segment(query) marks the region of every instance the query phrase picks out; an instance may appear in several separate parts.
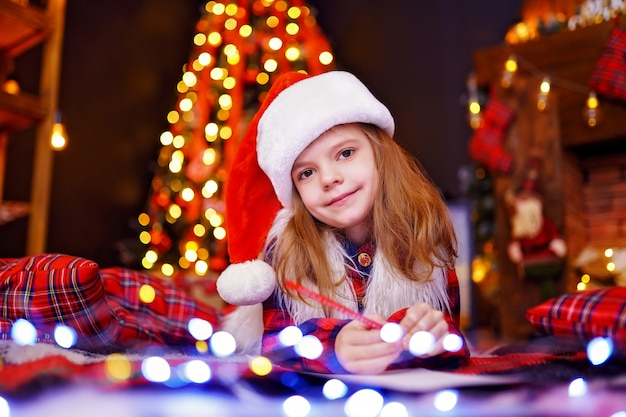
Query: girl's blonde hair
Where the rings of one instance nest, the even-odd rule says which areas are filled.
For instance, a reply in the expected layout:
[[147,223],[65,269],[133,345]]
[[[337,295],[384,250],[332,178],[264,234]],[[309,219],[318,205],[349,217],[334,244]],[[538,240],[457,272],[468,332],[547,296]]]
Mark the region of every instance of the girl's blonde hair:
[[[457,255],[454,229],[443,198],[417,160],[394,141],[388,134],[374,125],[358,123],[371,143],[376,160],[380,183],[380,189],[376,196],[372,213],[372,226],[371,235],[376,246],[386,255],[393,270],[411,280],[423,282],[429,279],[435,267],[452,268]],[[282,283],[287,279],[301,283],[307,281],[317,286],[321,294],[334,298],[335,289],[346,279],[345,270],[339,283],[333,276],[327,252],[325,235],[329,233],[341,235],[341,230],[336,230],[316,220],[307,210],[294,185],[293,198],[293,215],[276,241],[273,250],[272,262],[277,272],[279,286],[290,295],[295,296]]]

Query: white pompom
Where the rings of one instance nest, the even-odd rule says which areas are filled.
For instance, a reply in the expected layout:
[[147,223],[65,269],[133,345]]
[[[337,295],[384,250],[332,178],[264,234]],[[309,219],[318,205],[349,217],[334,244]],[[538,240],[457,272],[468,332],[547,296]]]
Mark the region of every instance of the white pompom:
[[220,296],[225,302],[235,305],[251,305],[263,302],[271,295],[276,287],[276,276],[274,270],[269,264],[260,260],[254,260],[236,264],[231,264],[221,273],[217,281],[217,290]]

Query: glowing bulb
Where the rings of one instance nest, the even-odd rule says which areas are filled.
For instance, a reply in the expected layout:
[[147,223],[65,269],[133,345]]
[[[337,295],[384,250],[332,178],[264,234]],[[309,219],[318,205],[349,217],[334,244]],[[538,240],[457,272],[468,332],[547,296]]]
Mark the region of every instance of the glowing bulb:
[[322,355],[323,351],[323,346],[319,339],[312,335],[306,335],[298,343],[294,348],[295,352],[300,356],[309,359],[313,360],[318,358]]
[[9,417],[11,413],[11,409],[7,400],[2,397],[0,397],[0,417]]
[[13,324],[11,328],[11,336],[14,342],[19,345],[23,346],[28,345],[34,345],[37,340],[37,332],[34,326],[28,321],[21,318],[16,320]]
[[171,369],[169,365],[166,360],[160,357],[150,357],[143,360],[141,366],[141,370],[143,375],[148,381],[155,382],[165,382],[170,378],[171,374]]
[[409,351],[415,356],[419,356],[424,355],[429,353],[433,350],[435,343],[435,338],[430,332],[424,331],[419,331],[412,335],[409,341]]
[[306,417],[310,413],[311,409],[311,405],[307,399],[299,395],[293,395],[285,400],[283,403],[283,410],[288,417]]
[[282,46],[283,44],[282,40],[278,37],[272,37],[268,42],[268,44],[269,48],[275,51],[279,50]]
[[210,340],[210,346],[211,350],[215,356],[222,357],[226,357],[232,355],[236,350],[236,342],[234,338],[231,334],[224,331],[219,331],[212,336]]
[[444,337],[443,342],[443,346],[446,351],[451,352],[456,352],[460,351],[463,347],[464,343],[462,338],[458,334],[450,333]]
[[540,90],[541,94],[545,95],[549,94],[551,87],[550,79],[546,77],[546,78],[543,79],[540,85]]
[[365,388],[358,391],[351,395],[346,402],[344,408],[345,414],[349,417],[371,417],[378,416],[383,407],[384,399],[380,393],[372,389]]
[[510,56],[505,62],[504,67],[504,71],[502,77],[501,84],[504,88],[508,88],[512,84],[513,74],[517,71],[518,67],[517,61],[515,56]]
[[608,338],[596,337],[589,342],[587,346],[587,355],[590,362],[594,365],[599,365],[605,363],[609,359],[612,354],[613,350],[613,345],[612,341]]
[[139,294],[139,298],[143,303],[148,304],[152,303],[154,301],[156,297],[156,293],[154,287],[148,284],[144,284],[140,287]]
[[130,378],[132,374],[132,367],[130,362],[127,357],[122,354],[115,353],[108,356],[105,361],[105,372],[108,379],[112,381],[124,381]]
[[67,144],[67,135],[65,127],[62,123],[54,123],[50,140],[50,145],[52,149],[57,150],[62,150],[66,148]]
[[199,318],[193,318],[189,320],[187,328],[190,334],[197,340],[206,340],[210,338],[213,333],[213,327],[209,321]]
[[347,394],[348,388],[346,384],[340,380],[336,379],[330,379],[323,385],[322,392],[325,398],[331,400],[342,398]]
[[294,346],[298,344],[302,340],[303,336],[302,331],[298,327],[294,326],[288,326],[281,330],[278,336],[280,343],[284,346]]
[[212,377],[212,373],[209,365],[204,362],[200,360],[192,360],[187,362],[182,365],[182,372],[185,377],[190,381],[197,384],[207,383]]
[[405,405],[401,403],[397,402],[391,402],[386,404],[381,410],[380,417],[409,417],[408,411]]
[[56,324],[54,331],[54,338],[56,343],[61,347],[66,348],[70,348],[75,345],[77,339],[77,335],[76,331],[72,328],[68,326],[61,324]]
[[388,343],[394,343],[400,340],[404,334],[404,329],[397,323],[387,323],[380,329],[380,335],[382,340]]
[[511,56],[506,60],[505,65],[505,70],[508,72],[512,73],[516,72],[518,67],[517,60],[515,56]]
[[251,371],[255,374],[259,376],[265,376],[270,373],[272,369],[272,365],[271,361],[267,358],[263,356],[258,356],[250,360],[249,365]]
[[587,393],[587,382],[582,378],[576,378],[570,382],[568,389],[568,393],[569,397],[581,397]]
[[595,109],[599,106],[599,102],[597,98],[596,93],[593,91],[591,91],[587,99],[587,107],[590,109]]
[[445,412],[450,411],[455,407],[458,401],[458,392],[454,390],[444,390],[439,392],[435,396],[434,401],[434,405],[437,410]]

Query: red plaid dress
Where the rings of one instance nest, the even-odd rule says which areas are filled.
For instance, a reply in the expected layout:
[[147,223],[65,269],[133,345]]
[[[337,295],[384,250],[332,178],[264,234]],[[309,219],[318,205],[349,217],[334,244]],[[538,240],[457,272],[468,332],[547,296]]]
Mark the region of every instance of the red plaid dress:
[[[304,335],[313,335],[319,339],[323,347],[323,354],[318,358],[313,360],[301,357],[296,354],[293,347],[286,347],[281,344],[278,337],[281,330],[288,326],[293,326],[294,322],[287,312],[277,306],[274,297],[270,297],[263,305],[264,333],[261,352],[276,364],[296,370],[324,373],[348,373],[339,363],[335,353],[335,340],[338,333],[350,320],[346,319],[326,318],[317,318],[308,320],[298,326]],[[463,349],[457,352],[447,352],[440,355],[428,358],[418,358],[407,352],[403,353],[388,369],[394,369],[424,367],[433,369],[454,368],[466,361],[469,356],[469,351],[465,342]],[[351,280],[357,294],[357,300],[361,309],[368,275],[371,270],[371,263],[365,266],[358,262],[359,255],[365,254],[374,259],[375,247],[371,244],[367,244],[361,247],[356,247],[348,243],[345,246],[359,270],[347,269],[348,276]],[[449,331],[463,337],[459,329],[460,299],[458,280],[454,269],[450,269],[447,274],[448,282],[448,294],[451,313],[444,316],[449,324]],[[395,313],[387,319],[391,322],[400,322],[405,314],[406,308]]]

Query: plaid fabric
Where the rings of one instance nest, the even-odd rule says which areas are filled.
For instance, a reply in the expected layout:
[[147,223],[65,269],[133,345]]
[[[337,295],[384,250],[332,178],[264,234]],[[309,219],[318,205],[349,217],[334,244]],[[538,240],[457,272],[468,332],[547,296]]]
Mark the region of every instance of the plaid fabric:
[[[164,345],[194,345],[196,341],[191,335],[187,328],[188,323],[191,318],[201,318],[216,326],[218,322],[217,314],[212,307],[204,306],[161,278],[147,273],[117,267],[115,268],[103,268],[100,274],[106,293],[106,299],[117,322],[119,333],[115,335],[115,343],[124,347],[133,347],[148,342]],[[154,289],[154,300],[150,302],[141,301],[139,293],[144,284]]]
[[595,337],[610,337],[613,341],[615,346],[622,354],[626,353],[626,287],[611,287],[561,295],[529,309],[526,313],[526,317],[537,331],[549,335],[571,337],[587,341]]
[[504,137],[514,116],[514,111],[494,97],[493,96],[483,114],[483,123],[479,128],[475,130],[470,140],[469,151],[469,156],[477,162],[485,165],[490,168],[503,173],[508,173],[511,168],[512,162],[512,156],[503,147]]
[[59,322],[69,326],[82,336],[76,347],[83,348],[102,344],[107,342],[106,330],[111,326],[112,316],[105,299],[105,291],[98,275],[98,266],[95,262],[81,258],[62,254],[43,254],[22,258],[0,260],[0,339],[10,338],[10,331],[14,321],[21,318],[27,320],[37,328],[37,342],[52,343],[54,328]]
[[[36,343],[54,343],[54,329],[57,324],[62,323],[74,329],[78,337],[75,347],[86,350],[104,350],[136,348],[146,344],[175,345],[194,345],[195,341],[186,328],[188,321],[195,317],[207,320],[215,327],[218,322],[217,314],[213,307],[203,305],[163,279],[146,273],[122,268],[105,268],[101,270],[95,262],[73,256],[58,254],[45,254],[15,259],[0,258],[0,339],[10,339],[12,326],[16,320],[22,318],[34,325],[37,331]],[[138,293],[145,284],[154,291],[154,301],[142,303]]]
[[602,54],[598,61],[589,81],[589,86],[599,94],[609,98],[617,99],[626,101],[626,30],[616,26],[611,33],[606,43]]
[[[294,325],[293,321],[286,311],[277,306],[272,296],[263,305],[263,317],[265,329],[262,345],[262,352],[275,363],[296,370],[324,373],[346,373],[336,358],[334,347],[336,337],[341,328],[350,321],[331,318],[321,318],[309,320],[299,326],[304,335],[312,335],[318,338],[322,344],[324,353],[317,359],[313,360],[300,357],[294,351],[292,347],[283,347],[278,338],[279,332],[286,327]],[[460,352],[448,352],[432,358],[417,358],[407,353],[399,358],[389,369],[416,367],[447,369],[453,368],[464,362],[470,354],[466,346]],[[458,280],[454,270],[450,270],[448,274],[448,291],[450,306],[455,318],[446,314],[450,332],[462,336],[458,328],[460,305],[460,301]],[[390,316],[389,321],[400,322],[404,316],[406,308]]]

